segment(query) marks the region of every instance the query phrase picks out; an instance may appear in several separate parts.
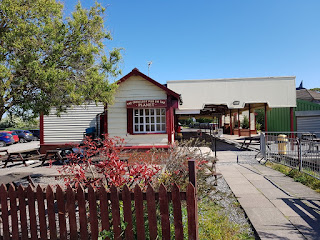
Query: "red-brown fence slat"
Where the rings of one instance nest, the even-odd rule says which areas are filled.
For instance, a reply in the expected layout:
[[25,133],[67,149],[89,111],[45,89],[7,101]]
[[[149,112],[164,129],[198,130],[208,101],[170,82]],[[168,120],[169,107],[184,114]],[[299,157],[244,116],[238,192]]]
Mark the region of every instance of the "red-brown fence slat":
[[147,206],[148,216],[149,231],[150,235],[150,240],[156,240],[158,235],[157,231],[157,227],[156,208],[155,197],[155,193],[153,189],[150,184],[149,184],[147,188],[146,195]]
[[101,220],[102,230],[110,230],[109,214],[108,203],[108,195],[106,191],[105,187],[101,187],[99,190],[100,208],[100,214]]
[[138,240],[144,240],[145,238],[144,216],[143,201],[143,195],[141,189],[138,184],[137,184],[134,189],[135,206],[136,216],[137,237]]
[[98,225],[97,208],[97,204],[95,194],[95,192],[91,185],[90,187],[89,185],[88,190],[89,209],[90,215],[90,220],[91,238],[93,239],[97,239],[98,237]]
[[69,217],[70,235],[70,240],[74,240],[77,239],[77,227],[75,209],[75,198],[74,193],[71,187],[69,186],[68,186],[66,191],[67,203],[67,207],[66,207]]
[[124,220],[127,224],[127,226],[125,230],[125,239],[132,240],[134,239],[133,230],[132,213],[131,197],[130,192],[127,186],[128,185],[125,185],[122,191],[123,209],[124,216]]
[[197,206],[195,190],[194,185],[193,187],[192,183],[189,183],[187,187],[187,205],[188,225],[188,239],[192,240],[194,239],[198,239],[198,230],[197,223],[198,225],[197,212]]
[[40,229],[40,239],[46,239],[48,238],[47,233],[46,214],[45,211],[44,196],[42,188],[41,188],[39,184],[36,189],[36,196],[38,204],[38,213]]
[[36,240],[38,239],[37,230],[37,225],[35,205],[35,194],[33,189],[31,185],[29,183],[29,186],[27,188],[28,208],[29,212],[29,219],[31,234],[31,238],[32,240]]
[[8,204],[7,200],[8,194],[6,188],[4,184],[3,184],[0,186],[1,210],[2,225],[3,231],[3,239],[5,240],[9,240],[10,238],[9,226],[9,222],[8,215],[9,217],[8,208]]
[[114,239],[119,239],[121,235],[120,217],[119,202],[119,198],[117,188],[114,186],[112,186],[110,190],[111,192],[110,196],[112,213],[112,217],[113,221],[112,221],[114,233]]
[[161,183],[159,190],[159,195],[160,213],[161,217],[162,235],[162,239],[166,240],[170,240],[170,230],[169,211],[169,204],[168,200],[167,191],[164,185],[162,184]]
[[48,185],[46,189],[47,208],[47,210],[49,226],[50,240],[56,240],[57,238],[57,233],[55,217],[55,213],[54,196],[53,191],[50,185]]
[[65,199],[65,194],[61,187],[58,185],[57,184],[56,193],[56,197],[58,210],[58,214],[59,234],[60,240],[66,240],[67,238],[66,218]]
[[181,207],[180,190],[176,183],[174,183],[172,190],[172,194],[173,212],[174,219],[175,233],[175,239],[178,240],[183,240],[184,238],[183,232],[182,217]]
[[25,196],[26,196],[24,188],[20,185],[18,188],[19,207],[19,208],[21,227],[21,240],[28,240],[28,228],[26,210],[26,201]]
[[79,213],[80,231],[81,239],[88,239],[88,226],[86,208],[86,204],[83,187],[80,184],[77,189],[77,195],[76,195],[78,203]]
[[15,187],[11,184],[10,184],[8,193],[10,200],[10,209],[11,217],[12,235],[12,239],[14,240],[18,240],[19,238],[18,218],[17,213],[17,197]]

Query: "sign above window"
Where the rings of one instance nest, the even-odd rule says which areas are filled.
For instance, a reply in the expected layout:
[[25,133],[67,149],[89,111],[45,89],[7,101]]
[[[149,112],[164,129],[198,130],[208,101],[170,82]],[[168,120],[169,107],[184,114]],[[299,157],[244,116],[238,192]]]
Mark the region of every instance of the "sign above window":
[[167,107],[167,100],[133,100],[131,101],[126,101],[126,104],[127,108],[163,108]]

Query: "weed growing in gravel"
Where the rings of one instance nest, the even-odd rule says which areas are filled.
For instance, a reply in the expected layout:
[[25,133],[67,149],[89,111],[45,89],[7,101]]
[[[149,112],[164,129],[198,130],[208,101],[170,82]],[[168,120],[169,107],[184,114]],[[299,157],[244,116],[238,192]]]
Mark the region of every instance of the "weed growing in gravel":
[[[203,199],[198,205],[199,211],[199,239],[255,239],[249,231],[243,231],[239,224],[230,221],[228,217],[224,211],[222,211],[221,207],[212,201],[207,199]],[[250,228],[248,225],[248,229]]]

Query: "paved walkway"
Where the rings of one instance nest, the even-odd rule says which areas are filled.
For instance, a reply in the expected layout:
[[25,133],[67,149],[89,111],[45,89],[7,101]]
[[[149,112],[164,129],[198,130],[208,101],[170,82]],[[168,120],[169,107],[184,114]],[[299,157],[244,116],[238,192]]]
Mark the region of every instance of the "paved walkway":
[[257,233],[261,239],[320,239],[320,194],[301,184],[293,181],[291,178],[287,177],[281,173],[259,164],[255,160],[245,161],[245,157],[241,156],[238,164],[236,156],[245,154],[245,153],[225,143],[219,142],[217,150],[217,156],[219,160],[217,166],[217,171],[221,172],[223,176],[240,203],[246,213]]

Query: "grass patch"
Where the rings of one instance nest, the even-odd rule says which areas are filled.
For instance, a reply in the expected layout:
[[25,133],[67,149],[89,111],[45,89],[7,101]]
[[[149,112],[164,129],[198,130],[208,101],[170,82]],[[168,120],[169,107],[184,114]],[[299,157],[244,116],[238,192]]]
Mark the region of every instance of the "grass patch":
[[219,205],[208,199],[204,199],[198,202],[199,235],[199,239],[256,239],[252,235],[248,230],[250,227],[244,228],[237,224],[231,221],[226,214]]
[[289,167],[283,165],[270,162],[267,162],[266,164],[267,166],[272,168],[273,169],[283,173],[287,176],[288,176],[294,179],[294,181],[302,183],[304,185],[309,187],[319,193],[320,193],[320,180],[317,179],[305,173],[301,172],[300,173],[297,169],[293,169]]

